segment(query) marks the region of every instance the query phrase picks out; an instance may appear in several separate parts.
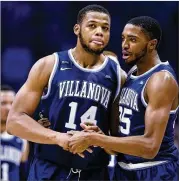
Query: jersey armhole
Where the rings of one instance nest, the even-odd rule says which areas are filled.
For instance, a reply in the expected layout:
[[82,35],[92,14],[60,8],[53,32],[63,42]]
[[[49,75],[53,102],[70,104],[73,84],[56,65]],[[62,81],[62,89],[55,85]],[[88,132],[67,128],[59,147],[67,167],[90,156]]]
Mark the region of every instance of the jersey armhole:
[[[141,95],[141,100],[144,106],[147,107],[148,104],[147,103],[145,100],[144,95],[145,88],[150,78],[151,77],[149,77],[146,82],[142,90]],[[175,110],[171,110],[170,113],[171,114],[175,114],[179,109],[179,104]],[[161,71],[165,71],[169,73],[173,78],[176,82],[176,79],[174,77],[169,71],[165,70],[161,70]]]
[[107,57],[108,57],[112,60],[117,64],[117,79],[118,83],[117,84],[117,88],[115,96],[113,102],[114,104],[114,102],[118,96],[120,92],[121,84],[121,68],[117,58],[116,57],[111,55],[107,55]]
[[118,96],[120,92],[121,86],[121,68],[119,62],[117,65],[117,79],[118,83],[117,84],[117,88],[115,96],[113,102],[115,101]]
[[22,151],[23,153],[26,149],[27,145],[27,140],[23,139],[22,140],[23,144],[22,145]]
[[143,103],[144,107],[147,107],[148,104],[147,103],[145,100],[144,95],[145,88],[150,78],[151,77],[149,77],[146,82],[143,88],[142,87],[141,98],[141,102]]
[[55,58],[55,62],[53,68],[48,82],[47,93],[41,97],[42,101],[44,99],[47,99],[49,95],[50,94],[52,81],[57,70],[59,62],[59,58],[57,53],[54,53]]

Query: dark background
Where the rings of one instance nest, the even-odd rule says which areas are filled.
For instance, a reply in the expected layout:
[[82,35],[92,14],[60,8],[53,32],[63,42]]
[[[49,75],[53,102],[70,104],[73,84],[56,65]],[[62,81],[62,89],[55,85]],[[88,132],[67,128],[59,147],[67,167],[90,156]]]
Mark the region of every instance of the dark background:
[[159,49],[160,58],[164,61],[168,60],[176,72],[179,78],[178,40],[179,2],[163,1],[156,2],[136,1],[119,2],[115,1],[83,2],[82,1],[74,2],[67,1],[65,2],[61,1],[47,2],[49,1],[13,2],[1,2],[1,66],[1,83],[11,85],[17,92],[21,86],[22,86],[26,79],[30,69],[35,62],[40,58],[57,51],[65,50],[74,47],[76,44],[76,37],[73,32],[73,27],[76,22],[78,11],[85,6],[91,4],[98,4],[103,6],[108,9],[111,15],[112,19],[111,37],[108,50],[115,52],[118,55],[120,63],[123,69],[127,71],[128,69],[121,58],[121,33],[127,21],[135,16],[148,15],[158,20],[163,31],[163,35]]

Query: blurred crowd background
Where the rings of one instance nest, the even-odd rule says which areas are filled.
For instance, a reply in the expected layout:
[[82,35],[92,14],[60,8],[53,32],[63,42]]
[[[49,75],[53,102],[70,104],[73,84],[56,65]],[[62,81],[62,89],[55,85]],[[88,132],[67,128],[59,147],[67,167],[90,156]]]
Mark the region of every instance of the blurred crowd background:
[[[179,27],[179,2],[162,1],[154,2],[137,1],[127,2],[123,1],[119,2],[115,1],[104,1],[92,2],[88,1],[84,2],[80,1],[76,2],[64,1],[56,1],[52,2],[44,1],[32,1],[30,2],[26,1],[12,2],[8,2],[1,2],[1,80],[1,84],[7,84],[13,87],[17,92],[21,86],[22,86],[26,79],[30,69],[35,62],[40,58],[55,52],[65,50],[74,47],[76,43],[76,37],[73,32],[73,27],[76,22],[78,11],[85,6],[89,4],[98,4],[103,6],[109,10],[112,20],[111,37],[109,45],[107,49],[117,54],[121,65],[124,70],[128,71],[129,67],[126,67],[121,57],[121,33],[127,21],[135,16],[148,15],[158,20],[161,26],[163,33],[159,51],[160,58],[164,61],[168,60],[176,72],[179,80],[179,60],[178,45],[179,39],[178,35]],[[179,122],[177,119],[176,132],[176,144],[179,143],[179,130],[178,126]]]

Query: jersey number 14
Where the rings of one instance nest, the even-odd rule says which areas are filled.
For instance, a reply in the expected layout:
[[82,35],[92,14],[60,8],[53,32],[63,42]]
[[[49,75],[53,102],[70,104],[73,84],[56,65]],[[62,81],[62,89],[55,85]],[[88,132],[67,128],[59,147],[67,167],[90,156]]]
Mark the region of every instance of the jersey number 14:
[[[97,107],[96,106],[92,106],[79,118],[81,118],[81,122],[85,122],[90,123],[94,125],[96,125],[96,121],[97,122],[95,119],[97,110]],[[68,105],[71,107],[69,118],[69,120],[65,125],[66,128],[75,129],[76,129],[77,124],[76,126],[75,122],[76,114],[78,106],[78,103],[76,102],[72,102]]]

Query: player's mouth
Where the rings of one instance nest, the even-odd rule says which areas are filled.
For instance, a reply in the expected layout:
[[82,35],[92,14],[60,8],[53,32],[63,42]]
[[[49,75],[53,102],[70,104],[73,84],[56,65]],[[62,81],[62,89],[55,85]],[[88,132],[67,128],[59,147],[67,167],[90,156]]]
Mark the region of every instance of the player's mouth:
[[104,45],[104,42],[102,40],[98,39],[93,39],[91,42],[97,45]]
[[125,61],[126,60],[132,55],[131,53],[126,51],[122,51],[122,57]]

